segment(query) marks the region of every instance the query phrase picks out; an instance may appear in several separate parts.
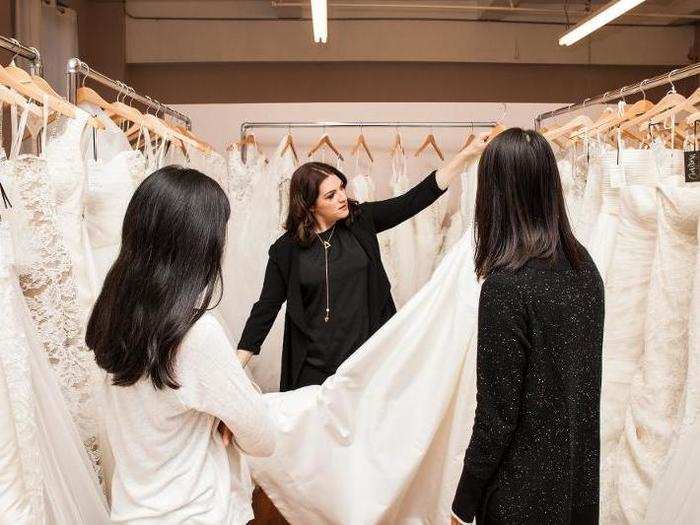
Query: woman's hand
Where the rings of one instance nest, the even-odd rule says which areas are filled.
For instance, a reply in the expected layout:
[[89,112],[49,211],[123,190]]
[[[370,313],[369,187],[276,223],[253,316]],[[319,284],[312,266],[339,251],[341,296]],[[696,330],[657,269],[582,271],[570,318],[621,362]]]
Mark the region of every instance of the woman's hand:
[[457,176],[464,172],[468,163],[483,152],[486,145],[486,140],[489,136],[489,132],[484,132],[479,137],[475,138],[469,146],[455,155],[453,158],[437,170],[436,179],[439,187],[443,190],[447,189],[452,180]]
[[239,360],[243,368],[245,368],[253,355],[253,353],[249,351],[240,349],[238,349],[236,353]]

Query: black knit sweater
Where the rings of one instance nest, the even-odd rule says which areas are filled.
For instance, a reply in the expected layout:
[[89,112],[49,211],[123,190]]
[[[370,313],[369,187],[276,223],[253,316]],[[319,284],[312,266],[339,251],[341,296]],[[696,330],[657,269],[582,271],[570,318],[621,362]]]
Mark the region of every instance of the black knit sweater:
[[[475,516],[482,523],[487,511],[491,521],[513,524],[546,524],[597,523],[599,492],[599,433],[604,303],[603,282],[590,256],[584,251],[584,265],[575,271],[562,255],[553,267],[535,258],[517,272],[496,272],[484,280],[479,305],[477,366],[477,408],[472,436],[465,456],[464,467],[453,504],[453,513],[463,521],[470,522]],[[589,516],[582,522],[577,516]]]

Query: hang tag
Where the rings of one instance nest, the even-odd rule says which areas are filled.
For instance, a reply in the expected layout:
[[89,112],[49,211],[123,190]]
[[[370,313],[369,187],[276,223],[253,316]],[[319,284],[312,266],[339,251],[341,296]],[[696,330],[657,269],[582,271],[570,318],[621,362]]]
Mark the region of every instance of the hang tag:
[[700,182],[700,150],[693,151],[684,151],[684,163],[685,183]]

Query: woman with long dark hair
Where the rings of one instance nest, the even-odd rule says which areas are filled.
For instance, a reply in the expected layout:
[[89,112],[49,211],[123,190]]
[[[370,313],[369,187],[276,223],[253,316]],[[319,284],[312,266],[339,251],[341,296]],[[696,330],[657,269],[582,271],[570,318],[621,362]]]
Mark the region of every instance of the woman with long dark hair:
[[[230,209],[226,195],[216,182],[195,170],[170,166],[154,172],[136,190],[124,216],[121,251],[107,276],[88,323],[86,342],[95,354],[98,365],[107,373],[99,389],[108,442],[116,462],[110,480],[113,523],[246,523],[252,519],[250,478],[239,450],[252,455],[270,455],[274,448],[274,434],[260,394],[248,379],[220,324],[209,311],[221,290],[221,261]],[[216,429],[220,421],[234,434],[237,449],[228,449]]]
[[475,516],[478,524],[589,524],[598,523],[599,479],[599,416],[604,308],[603,282],[590,256],[573,236],[566,213],[557,164],[549,144],[539,133],[515,128],[503,132],[486,147],[479,164],[475,216],[476,274],[484,279],[479,300],[477,367],[477,407],[473,430],[453,504],[453,523],[471,522]]
[[282,359],[280,391],[321,383],[396,312],[390,289],[390,284],[381,260],[377,234],[389,229],[414,216],[443,195],[452,179],[464,170],[467,160],[479,149],[476,145],[459,154],[450,162],[427,177],[404,195],[384,201],[360,203],[348,198],[346,192],[347,178],[341,171],[327,164],[312,162],[302,165],[293,174],[290,187],[290,207],[285,227],[287,232],[271,246],[261,297],[252,308],[238,346],[246,358],[258,353],[283,303],[287,301]]

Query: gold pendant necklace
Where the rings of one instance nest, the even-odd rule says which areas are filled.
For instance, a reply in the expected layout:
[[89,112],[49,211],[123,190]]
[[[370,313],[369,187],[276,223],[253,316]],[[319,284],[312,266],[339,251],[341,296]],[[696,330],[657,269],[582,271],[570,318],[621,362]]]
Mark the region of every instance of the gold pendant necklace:
[[330,318],[330,292],[329,285],[330,287],[329,278],[329,250],[331,246],[330,241],[334,233],[335,229],[335,223],[332,228],[331,232],[327,240],[324,240],[317,231],[316,234],[324,249],[325,269],[326,307],[326,314],[323,322],[328,322]]

